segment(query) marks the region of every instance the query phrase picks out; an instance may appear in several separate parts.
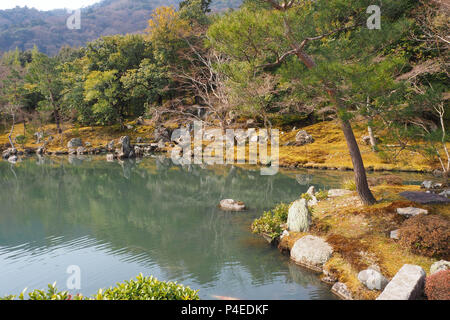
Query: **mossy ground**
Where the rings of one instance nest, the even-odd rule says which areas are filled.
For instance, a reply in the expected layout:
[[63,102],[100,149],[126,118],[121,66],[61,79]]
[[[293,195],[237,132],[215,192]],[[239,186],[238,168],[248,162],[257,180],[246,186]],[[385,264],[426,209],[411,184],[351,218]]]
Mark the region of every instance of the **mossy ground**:
[[[351,170],[352,164],[345,139],[337,121],[329,121],[319,123],[302,128],[314,137],[314,143],[303,146],[283,146],[287,142],[294,141],[297,130],[286,132],[281,132],[280,139],[279,164],[283,167],[303,167],[321,169],[327,168]],[[126,123],[133,125],[134,129],[121,129],[119,125],[109,126],[76,127],[70,124],[64,125],[63,135],[56,134],[55,124],[47,125],[34,131],[44,130],[47,135],[52,135],[54,139],[46,148],[51,152],[67,150],[67,142],[74,137],[80,137],[83,142],[90,142],[93,148],[106,146],[109,141],[119,138],[124,135],[129,135],[133,143],[137,137],[142,137],[146,143],[151,141],[154,126],[148,121],[141,125],[137,125],[133,122]],[[394,160],[388,160],[379,153],[373,152],[371,147],[362,143],[361,137],[367,135],[363,125],[356,123],[354,130],[366,168],[376,171],[423,171],[428,172],[440,167],[438,162],[427,159],[417,152],[404,151]],[[28,132],[26,142],[23,146],[15,144],[17,148],[36,148],[40,145],[35,143],[35,138]],[[8,147],[8,132],[4,132],[0,137],[0,146]],[[13,133],[13,138],[24,133],[22,124],[17,124]],[[164,124],[168,128],[174,128],[178,125],[172,121]],[[249,154],[247,145],[245,155],[247,163]],[[237,152],[234,158],[238,159]]]
[[[352,293],[355,299],[375,299],[380,292],[367,290],[357,279],[358,273],[373,264],[378,265],[385,276],[391,279],[404,264],[412,264],[421,266],[429,274],[430,267],[437,259],[422,256],[411,253],[408,248],[402,247],[397,241],[390,238],[390,231],[397,229],[405,219],[396,213],[396,208],[411,206],[428,209],[430,214],[435,214],[450,218],[450,209],[448,205],[422,205],[402,199],[399,193],[403,191],[419,191],[419,186],[402,186],[380,185],[371,188],[379,202],[373,206],[367,207],[362,205],[356,194],[347,196],[320,201],[313,211],[313,225],[309,233],[323,237],[333,246],[334,252],[333,256],[324,267],[337,277],[339,281],[344,282]],[[281,250],[288,251],[298,239],[307,233],[295,233],[291,232],[289,236],[282,238],[280,245]]]

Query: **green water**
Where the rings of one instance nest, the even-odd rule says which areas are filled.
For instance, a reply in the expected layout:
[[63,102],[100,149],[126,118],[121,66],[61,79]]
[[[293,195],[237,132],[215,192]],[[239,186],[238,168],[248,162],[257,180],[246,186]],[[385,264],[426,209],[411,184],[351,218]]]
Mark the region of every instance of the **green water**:
[[[337,187],[344,177],[352,173],[300,171],[280,171],[276,176],[261,176],[258,168],[246,169],[227,166],[209,167],[192,166],[184,167],[174,166],[169,160],[162,157],[119,163],[108,163],[102,158],[30,158],[14,165],[0,160],[0,295],[19,293],[25,288],[43,288],[56,281],[59,289],[66,290],[67,268],[71,264],[81,268],[81,289],[71,291],[89,295],[100,289],[134,277],[140,273],[156,276],[160,280],[176,281],[200,290],[200,298],[207,299],[228,296],[243,299],[332,299],[328,286],[321,283],[315,274],[295,265],[260,238],[251,234],[249,227],[253,219],[279,202],[293,201],[311,185],[321,188]],[[244,201],[250,209],[242,213],[223,212],[217,209],[218,202],[226,197]],[[420,182],[420,176],[413,176],[411,182]]]

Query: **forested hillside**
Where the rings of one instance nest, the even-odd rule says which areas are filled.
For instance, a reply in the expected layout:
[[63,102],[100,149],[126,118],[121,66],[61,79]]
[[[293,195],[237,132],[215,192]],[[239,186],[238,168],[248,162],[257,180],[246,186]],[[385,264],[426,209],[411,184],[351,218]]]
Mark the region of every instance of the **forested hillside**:
[[[84,46],[87,42],[105,35],[123,34],[141,32],[145,29],[152,10],[160,6],[168,6],[173,5],[177,7],[181,0],[105,0],[99,3],[83,9],[81,13],[81,30],[69,30],[66,25],[66,21],[71,14],[64,10],[40,11],[33,8],[18,8],[0,11],[0,52],[13,50],[17,47],[21,50],[30,50],[35,44],[42,52],[53,55],[57,53],[62,46],[66,45],[74,47]],[[220,11],[230,8],[237,8],[241,2],[240,0],[214,0],[211,6],[212,11]]]

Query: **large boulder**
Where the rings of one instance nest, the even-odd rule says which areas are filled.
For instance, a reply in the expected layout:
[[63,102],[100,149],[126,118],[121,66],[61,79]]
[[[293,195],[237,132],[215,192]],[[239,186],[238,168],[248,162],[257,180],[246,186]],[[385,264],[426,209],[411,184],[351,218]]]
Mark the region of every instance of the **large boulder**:
[[331,291],[339,297],[344,300],[353,300],[350,292],[345,284],[341,282],[337,282],[332,286]]
[[422,214],[428,214],[428,211],[425,209],[418,208],[412,207],[407,207],[405,208],[397,208],[397,213],[404,216],[408,218]]
[[73,138],[68,142],[67,147],[70,149],[75,149],[79,147],[82,147],[83,145],[82,140],[79,138]]
[[119,141],[120,147],[118,154],[118,158],[120,159],[129,158],[133,158],[135,154],[134,155],[134,150],[130,143],[130,139],[129,136],[122,136]]
[[242,211],[246,208],[244,203],[240,201],[236,201],[232,199],[225,199],[220,201],[219,206],[220,209],[226,211]]
[[297,146],[300,146],[312,143],[314,142],[314,138],[304,130],[300,130],[296,135],[295,140]]
[[372,268],[369,268],[358,273],[358,280],[362,283],[370,290],[383,290],[389,282],[379,271]]
[[450,262],[445,260],[441,260],[432,264],[432,265],[430,268],[430,274],[433,274],[437,272],[450,269]]
[[332,247],[325,241],[321,238],[311,235],[307,235],[297,240],[291,250],[290,255],[291,259],[297,263],[305,266],[314,270],[321,271],[324,264],[331,258],[333,251]]
[[378,300],[412,300],[419,299],[423,294],[426,273],[420,266],[414,265],[405,264],[397,273],[392,280],[391,280],[377,299]]
[[311,214],[308,207],[307,203],[305,199],[300,199],[295,201],[291,204],[289,208],[287,222],[287,226],[289,231],[300,232],[305,232],[309,230],[311,223]]

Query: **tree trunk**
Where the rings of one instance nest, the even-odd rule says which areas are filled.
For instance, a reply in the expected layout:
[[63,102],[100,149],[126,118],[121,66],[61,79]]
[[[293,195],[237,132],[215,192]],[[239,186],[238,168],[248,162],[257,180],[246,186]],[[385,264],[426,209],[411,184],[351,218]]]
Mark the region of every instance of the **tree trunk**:
[[13,120],[11,130],[8,136],[9,141],[12,148],[15,149],[15,147],[12,141],[12,138],[11,137],[14,131],[15,123],[15,116],[16,115],[12,114],[12,122]]
[[344,119],[340,119],[342,131],[343,131],[347,144],[351,157],[354,169],[356,189],[362,202],[366,205],[373,205],[376,201],[368,185],[365,169],[359,148],[352,129],[351,125],[349,121]]
[[[341,118],[340,117],[341,127],[345,137],[350,154],[354,169],[356,189],[362,202],[366,205],[373,205],[376,201],[368,185],[366,173],[362,157],[351,126],[348,120]],[[299,59],[305,64],[307,68],[311,69],[316,67],[315,61],[307,54],[297,46],[292,47],[297,50],[296,54]],[[325,80],[324,82],[327,92],[335,106],[337,110],[342,109],[340,103],[337,98],[337,94],[330,84],[327,84]]]

